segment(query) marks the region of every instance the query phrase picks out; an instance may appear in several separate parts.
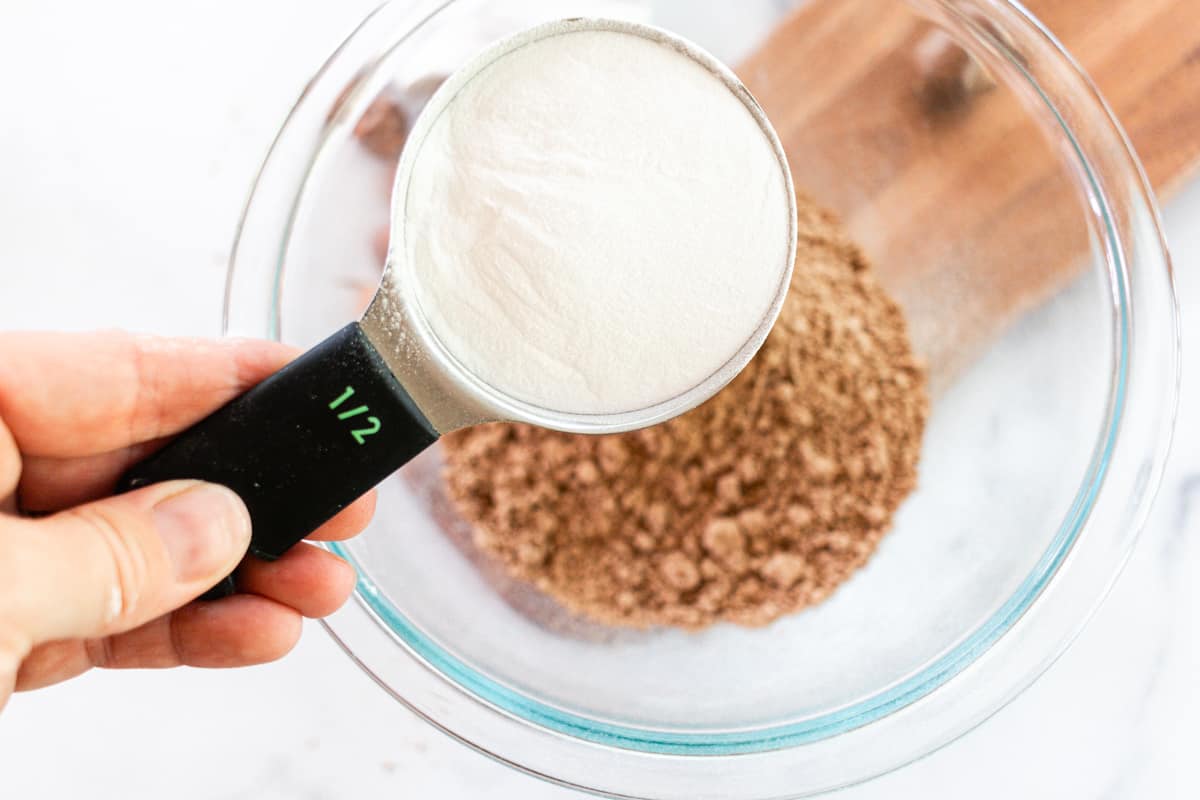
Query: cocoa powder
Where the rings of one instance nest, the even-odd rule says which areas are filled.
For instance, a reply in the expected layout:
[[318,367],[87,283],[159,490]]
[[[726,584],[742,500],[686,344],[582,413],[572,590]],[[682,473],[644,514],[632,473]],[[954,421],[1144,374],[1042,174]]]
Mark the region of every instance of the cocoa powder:
[[397,102],[381,95],[370,104],[355,124],[354,135],[369,151],[381,158],[392,160],[398,159],[406,141],[409,130],[409,122],[404,110]]
[[572,611],[604,623],[638,627],[669,625],[695,629],[720,621],[759,626],[822,600],[866,562],[887,530],[900,503],[914,489],[927,407],[925,370],[912,353],[902,312],[877,282],[865,258],[831,214],[801,198],[799,256],[783,314],[759,354],[732,384],[703,406],[663,425],[633,433],[596,437],[565,434],[518,424],[494,424],[461,431],[445,437],[445,483],[460,514],[473,525],[476,545],[515,576],[546,592]]

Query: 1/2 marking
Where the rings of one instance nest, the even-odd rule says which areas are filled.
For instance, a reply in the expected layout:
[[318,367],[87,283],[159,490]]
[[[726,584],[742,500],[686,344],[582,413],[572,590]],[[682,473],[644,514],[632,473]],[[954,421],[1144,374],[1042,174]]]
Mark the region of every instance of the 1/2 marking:
[[[381,422],[377,416],[369,416],[366,421],[370,427],[352,429],[350,433],[358,444],[362,445],[366,443],[366,438],[379,432],[382,426]],[[355,394],[355,389],[351,386],[347,386],[344,392],[329,404],[328,408],[335,411]],[[344,421],[369,412],[368,406],[362,405],[337,414],[338,421]]]

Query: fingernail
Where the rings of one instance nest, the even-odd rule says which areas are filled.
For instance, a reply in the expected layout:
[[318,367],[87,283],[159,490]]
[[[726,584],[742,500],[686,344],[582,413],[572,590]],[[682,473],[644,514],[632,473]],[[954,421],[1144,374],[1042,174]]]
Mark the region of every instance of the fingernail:
[[250,520],[244,504],[234,492],[222,486],[200,483],[159,503],[153,510],[155,525],[172,563],[176,579],[181,582],[190,582],[213,576],[217,572],[229,566],[236,556],[244,553],[250,538]]

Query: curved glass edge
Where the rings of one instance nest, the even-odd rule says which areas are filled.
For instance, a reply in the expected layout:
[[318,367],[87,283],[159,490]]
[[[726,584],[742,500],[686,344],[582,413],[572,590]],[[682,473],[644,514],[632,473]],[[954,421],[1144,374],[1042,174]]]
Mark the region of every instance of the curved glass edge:
[[464,689],[498,709],[558,732],[599,744],[670,755],[737,755],[792,747],[835,736],[873,722],[928,695],[956,675],[990,648],[1030,607],[1053,576],[1078,537],[1103,482],[1116,439],[1127,379],[1129,325],[1124,289],[1119,298],[1125,323],[1120,326],[1119,387],[1102,449],[1091,478],[1075,502],[1051,544],[1029,576],[999,610],[962,643],[912,677],[885,691],[847,708],[806,721],[750,731],[692,734],[648,730],[602,722],[538,702],[480,673],[434,643],[389,602],[364,575],[349,549],[331,542],[328,549],[356,566],[359,576],[355,594],[374,617],[394,633],[411,653]]
[[[761,740],[759,746],[748,745],[743,735],[721,745],[712,753],[750,753],[772,748],[783,748],[832,736],[835,732],[852,730],[913,703],[964,670],[1003,635],[1029,607],[1050,581],[1077,538],[1100,489],[1111,458],[1121,413],[1113,413],[1095,464],[1096,472],[1081,492],[1054,541],[1020,589],[972,638],[914,678],[876,697],[868,710],[861,704],[826,718],[830,725],[815,726],[813,720],[802,724],[807,733],[790,726],[767,729],[781,735]],[[493,692],[500,701],[493,706],[530,721],[575,737],[594,728],[596,723],[586,718],[555,712],[542,721],[535,712],[547,708],[534,701],[532,709],[525,698],[485,678],[454,659],[439,659],[437,646],[424,655],[418,647],[410,646],[409,650],[433,672],[446,677],[467,693],[476,692],[482,698]],[[1122,322],[1119,326],[1118,390],[1113,401],[1114,411],[1123,413],[1129,369],[1129,316],[1127,288],[1124,282],[1118,281],[1120,291],[1118,299]],[[580,737],[593,742],[628,747],[627,733],[636,730],[617,726],[605,726],[612,728],[591,737]],[[236,250],[230,266],[224,325],[226,332],[236,325],[229,312],[234,302],[235,268],[239,260]],[[701,752],[690,746],[673,744],[664,737],[656,737],[662,749],[641,751],[695,755]],[[367,606],[378,596],[369,582],[361,582],[358,588],[360,600]],[[241,245],[243,229],[254,211],[252,198],[238,231],[237,244]],[[1177,346],[1173,356],[1176,391],[1178,387],[1180,355]],[[398,613],[392,621],[394,627],[411,627]],[[1110,218],[1106,217],[1105,233],[1111,240],[1115,237]],[[1146,487],[1146,498],[1153,494],[1157,483],[1152,473],[1150,480],[1153,485]],[[1114,253],[1122,253],[1118,242],[1109,241]],[[1005,0],[1005,4],[1028,18],[1027,13]],[[1174,323],[1176,346],[1178,342],[1178,316],[1176,312]],[[348,557],[343,547],[334,545],[329,548]],[[461,739],[444,725],[431,719],[434,724]],[[360,665],[379,680],[367,665],[355,658]],[[354,657],[347,645],[334,633],[335,638]],[[405,702],[429,720],[429,716],[412,704]],[[1094,176],[1089,175],[1093,191],[1097,189]],[[1057,654],[1052,654],[1041,667],[1047,666]],[[1027,677],[1026,685],[1036,677],[1036,673]],[[502,756],[494,756],[507,763],[514,763]],[[255,192],[264,178],[260,173]],[[1157,215],[1151,204],[1150,213],[1157,220]],[[272,277],[277,289],[278,272]],[[484,752],[489,752],[479,745],[471,745]],[[526,767],[521,767],[535,774],[542,774]],[[368,25],[365,21],[356,34]],[[1161,457],[1157,474],[1161,475]],[[379,617],[379,608],[371,614]],[[1080,155],[1078,143],[1072,142]],[[1119,274],[1125,275],[1125,264]],[[635,735],[633,741],[643,738]],[[278,330],[269,332],[277,336]]]
[[[1085,524],[1108,470],[1124,411],[1128,379],[1131,326],[1127,282],[1128,271],[1107,200],[1072,129],[1024,65],[1014,64],[1032,85],[1055,118],[1077,159],[1111,256],[1117,318],[1114,393],[1098,447],[1080,489],[1050,545],[1013,595],[966,639],[917,673],[882,692],[848,707],[802,722],[729,733],[708,732],[697,734],[650,730],[600,721],[541,703],[475,670],[428,638],[382,595],[360,569],[356,594],[378,621],[392,631],[410,652],[490,706],[555,731],[598,744],[667,755],[720,756],[763,752],[806,744],[857,729],[925,697],[962,671],[995,643],[1033,605],[1070,551]],[[354,564],[356,559],[345,547],[333,543],[329,549]]]

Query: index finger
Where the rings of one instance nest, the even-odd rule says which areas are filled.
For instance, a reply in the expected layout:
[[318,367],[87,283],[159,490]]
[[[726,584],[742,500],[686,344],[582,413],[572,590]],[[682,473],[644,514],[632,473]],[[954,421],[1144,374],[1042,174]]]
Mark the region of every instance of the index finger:
[[62,458],[95,455],[180,432],[283,367],[295,354],[295,349],[275,342],[152,337],[119,332],[87,334],[57,333],[0,333],[0,413],[23,455]]

